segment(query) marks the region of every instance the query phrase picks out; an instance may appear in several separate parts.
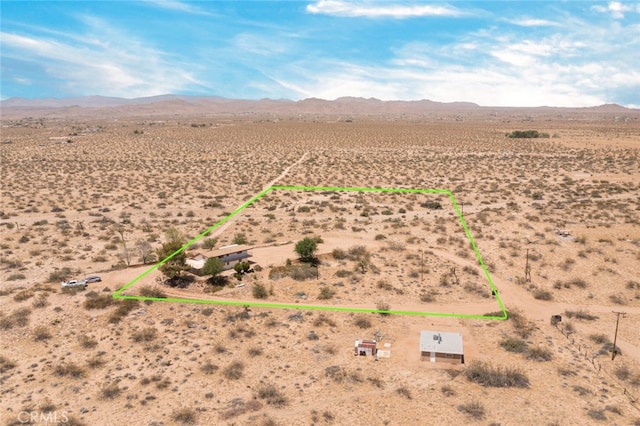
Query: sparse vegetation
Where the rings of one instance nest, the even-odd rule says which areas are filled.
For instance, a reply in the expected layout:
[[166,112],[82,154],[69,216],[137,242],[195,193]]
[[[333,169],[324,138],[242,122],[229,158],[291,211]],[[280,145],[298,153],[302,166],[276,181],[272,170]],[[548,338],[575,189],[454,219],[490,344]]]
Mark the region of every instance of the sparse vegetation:
[[456,406],[457,410],[467,415],[471,418],[475,420],[480,420],[485,418],[486,414],[484,406],[480,402],[476,401],[473,401],[465,404],[461,404]]
[[508,387],[525,388],[529,387],[529,378],[521,371],[512,367],[495,367],[483,361],[472,361],[466,369],[464,373],[469,381],[488,387]]
[[237,380],[241,378],[244,372],[245,367],[243,362],[239,361],[235,361],[224,368],[222,372],[225,377],[230,380]]
[[278,389],[276,385],[272,383],[261,383],[257,389],[257,397],[266,401],[267,404],[272,406],[276,408],[282,408],[288,404],[288,399],[284,393]]

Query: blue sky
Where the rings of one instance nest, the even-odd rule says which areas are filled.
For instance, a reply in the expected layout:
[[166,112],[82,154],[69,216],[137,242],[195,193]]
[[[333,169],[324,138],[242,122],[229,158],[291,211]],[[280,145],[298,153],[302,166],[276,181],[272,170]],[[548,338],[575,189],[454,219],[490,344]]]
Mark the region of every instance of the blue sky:
[[31,98],[101,95],[131,98],[164,94],[212,95],[248,99],[273,98],[302,99],[312,97],[327,99],[349,96],[410,100],[425,99],[444,102],[468,101],[491,106],[589,106],[612,103],[640,108],[640,2],[539,1],[453,2],[342,0],[296,1],[15,1],[2,1],[0,8],[1,99],[17,96]]

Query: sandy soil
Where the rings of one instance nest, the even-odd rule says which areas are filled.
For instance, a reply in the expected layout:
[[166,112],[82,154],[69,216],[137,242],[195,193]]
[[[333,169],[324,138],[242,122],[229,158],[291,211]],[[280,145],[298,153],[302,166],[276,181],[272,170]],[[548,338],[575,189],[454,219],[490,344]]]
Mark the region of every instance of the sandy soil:
[[[640,120],[593,114],[580,119],[515,117],[500,113],[456,120],[357,118],[351,123],[283,117],[275,123],[259,117],[56,118],[3,120],[0,294],[0,419],[14,425],[36,413],[35,423],[101,424],[390,424],[484,424],[527,425],[640,424]],[[195,303],[124,303],[109,296],[148,270],[171,228],[188,240],[200,234],[272,184],[284,185],[451,189],[494,284],[511,315],[507,321],[444,317],[267,308]],[[244,301],[373,309],[385,304],[392,310],[485,315],[501,309],[447,196],[428,194],[272,191],[187,249],[192,254],[244,239],[252,248],[252,265],[259,270],[215,293],[201,276],[186,288],[168,288],[159,270],[149,273],[124,292],[132,296],[153,288],[171,297],[218,301]],[[422,361],[418,350],[421,329],[463,333],[466,365],[452,366]],[[482,386],[468,377],[477,361],[522,373],[530,384],[524,388]],[[318,276],[294,280],[295,271],[304,272],[292,247],[304,237],[320,237]],[[391,358],[353,357],[353,340],[375,338],[390,345]],[[62,293],[59,281],[96,274],[103,278],[83,292]],[[516,140],[504,137],[508,131],[531,128],[553,134],[550,139]],[[621,353],[610,360],[617,314],[622,311],[616,344]],[[264,301],[253,297],[258,283],[270,291]],[[524,279],[528,250],[531,281]],[[549,323],[555,313],[564,317],[556,326]]]

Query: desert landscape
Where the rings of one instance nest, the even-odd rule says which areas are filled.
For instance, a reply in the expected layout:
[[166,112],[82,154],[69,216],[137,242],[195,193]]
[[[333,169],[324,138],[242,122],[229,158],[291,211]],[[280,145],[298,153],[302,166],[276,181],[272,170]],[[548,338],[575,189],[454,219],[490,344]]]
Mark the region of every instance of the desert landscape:
[[[168,96],[130,102],[92,98],[63,102],[12,100],[2,102],[0,234],[0,419],[6,424],[391,425],[473,424],[484,425],[640,425],[640,110],[608,105],[592,108],[488,108],[466,103],[391,102],[354,98],[297,101],[246,101]],[[236,244],[249,248],[249,271],[199,274],[184,268],[171,277],[153,265],[166,258],[171,243],[180,247],[198,238],[181,252],[185,257],[214,256],[217,250]],[[464,343],[464,365],[421,357],[420,332],[461,333]],[[441,189],[452,193],[484,264],[480,264],[455,208],[446,194],[332,190],[274,189],[232,216],[237,209],[272,185],[295,187]],[[354,356],[354,340],[376,340],[381,356]],[[61,287],[61,282],[98,275],[101,280],[82,289]],[[295,246],[306,239],[315,242],[311,257],[300,256]],[[503,317],[499,300],[505,304],[508,320],[468,318],[464,315]],[[289,304],[290,308],[249,306],[243,303]],[[542,137],[509,137],[533,129]],[[445,315],[389,314],[397,311]]]

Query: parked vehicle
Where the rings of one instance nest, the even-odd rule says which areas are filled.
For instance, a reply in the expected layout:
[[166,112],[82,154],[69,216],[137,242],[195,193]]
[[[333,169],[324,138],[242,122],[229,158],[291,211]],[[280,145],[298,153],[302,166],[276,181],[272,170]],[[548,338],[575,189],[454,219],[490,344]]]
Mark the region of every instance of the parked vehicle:
[[71,281],[63,282],[61,283],[62,288],[80,288],[85,289],[87,286],[87,281],[85,280],[69,280]]
[[102,281],[100,276],[90,276],[86,278],[85,278],[84,282],[85,281],[88,283],[100,282]]

